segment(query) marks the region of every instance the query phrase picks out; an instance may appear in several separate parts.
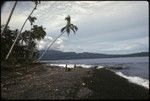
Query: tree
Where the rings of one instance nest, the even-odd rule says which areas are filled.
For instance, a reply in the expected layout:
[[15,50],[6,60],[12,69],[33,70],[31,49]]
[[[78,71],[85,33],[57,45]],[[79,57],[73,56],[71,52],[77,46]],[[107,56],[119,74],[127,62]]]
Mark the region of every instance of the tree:
[[[17,41],[15,47],[14,46],[14,51],[12,51],[11,56],[6,62],[5,58],[6,56],[10,46],[11,46],[14,41],[16,36],[17,36],[18,32],[18,30],[11,30],[8,25],[5,31],[5,35],[4,33],[1,37],[1,47],[4,47],[2,48],[1,49],[1,61],[4,65],[7,64],[5,65],[10,65],[10,67],[12,67],[14,75],[14,79],[15,78],[16,72],[16,65],[18,65],[18,64],[25,68],[26,72],[27,72],[29,65],[30,67],[29,63],[30,64],[37,59],[39,54],[38,51],[37,46],[36,48],[37,42],[36,44],[35,40],[39,40],[44,38],[46,34],[46,32],[45,32],[43,27],[41,26],[34,25],[37,27],[35,29],[34,26],[32,30],[26,30],[22,33],[21,34],[21,35]],[[38,36],[31,36],[31,35],[36,33],[38,30],[38,33],[39,31]],[[4,26],[2,24],[1,28],[2,30]],[[24,45],[23,43],[24,41]]]
[[22,45],[30,43],[29,42],[29,40],[31,33],[32,35],[31,31],[24,30],[26,31],[22,32],[22,33],[19,38],[18,40],[19,40]]
[[18,40],[20,40],[23,46],[23,43],[26,44],[30,43],[29,42],[29,41],[34,40],[39,40],[44,39],[44,38],[46,35],[45,28],[41,27],[43,26],[33,25],[33,29],[32,27],[31,30],[28,31],[26,30],[23,32],[22,33],[20,36]]
[[[32,61],[38,58],[38,51],[36,47],[36,43],[35,40],[40,40],[44,38],[46,34],[43,27],[41,26],[33,25],[36,19],[36,17],[31,17],[32,14],[36,8],[38,4],[40,4],[41,3],[37,1],[33,1],[35,2],[35,6],[34,8],[28,17],[23,24],[19,32],[17,28],[17,30],[11,30],[8,25],[8,22],[7,25],[2,25],[1,27],[1,31],[3,28],[3,33],[5,34],[1,34],[1,45],[3,48],[1,50],[1,54],[2,54],[1,58],[1,62],[5,63],[5,61],[7,66],[9,62],[12,66],[14,71],[14,79],[15,81],[16,66],[17,64],[21,64],[21,65],[25,64],[26,66],[26,72],[27,70],[27,65],[31,63],[32,63]],[[29,20],[31,24],[31,30],[25,30],[22,34],[22,31],[27,21],[28,20]],[[10,55],[11,53],[11,56],[8,60],[8,58]],[[7,53],[5,52],[10,51]],[[11,50],[15,49],[14,50],[14,51]],[[12,12],[11,15],[12,17]],[[10,17],[9,20],[10,22]],[[35,34],[37,33],[38,35]],[[15,5],[16,7],[16,4]],[[26,44],[23,44],[24,43]]]
[[70,31],[71,30],[75,33],[78,29],[78,27],[72,24],[71,23],[71,19],[69,15],[67,15],[69,16],[64,19],[68,22],[67,23],[66,26],[61,29],[61,34],[57,37],[55,39],[48,47],[42,54],[38,59],[37,61],[41,59],[49,48],[51,48],[51,46],[55,43],[57,39],[61,37],[64,33],[64,32],[68,32],[67,33],[69,37]]
[[28,53],[34,53],[34,50],[36,49],[34,49],[36,46],[35,40],[39,40],[44,39],[44,38],[46,35],[45,29],[41,26],[35,25],[32,26],[34,27],[30,30],[29,31],[25,30],[21,35],[19,39],[23,47],[23,45],[24,45],[28,46],[27,50],[31,51]]
[[61,33],[65,33],[63,32],[66,31],[69,37],[70,31],[71,29],[74,33],[78,30],[77,26],[76,26],[72,24],[71,23],[71,19],[69,15],[67,15],[69,16],[64,19],[67,20],[67,25],[61,29]]
[[35,2],[35,6],[25,21],[22,26],[16,38],[9,51],[6,57],[6,61],[7,60],[11,53],[14,47],[14,46],[16,43],[25,25],[27,21],[32,14],[36,9],[38,4],[40,4],[40,1],[36,1],[38,0],[34,1]]
[[[14,77],[15,79],[16,66],[15,68],[16,64],[22,63],[24,60],[22,57],[23,57],[24,47],[25,46],[21,46],[19,43],[19,41],[16,42],[16,47],[13,49],[16,51],[13,51],[10,58],[6,61],[5,60],[6,54],[7,56],[7,51],[8,51],[10,46],[11,46],[14,41],[16,36],[17,36],[18,32],[17,28],[16,30],[11,30],[9,27],[8,25],[4,32],[6,34],[1,35],[1,48],[2,46],[1,51],[1,62],[2,64],[6,64],[7,66],[11,65],[9,66],[13,68],[9,68],[9,70],[13,69]],[[2,29],[7,25],[2,25],[1,28]],[[8,68],[4,66],[3,69],[4,69]]]
[[35,17],[28,16],[30,17],[28,18],[30,22],[31,26],[31,29],[33,24],[37,18]]
[[[9,51],[9,47],[11,46],[14,41],[16,36],[17,36],[18,30],[11,30],[9,26],[7,26],[4,32],[6,34],[2,34],[1,37],[1,48],[2,46],[1,51],[1,61],[4,61],[7,54],[7,51]],[[1,28],[1,30],[5,28],[4,27],[7,25],[2,25]]]
[[34,25],[32,29],[30,30],[32,31],[31,38],[34,39],[40,40],[44,38],[46,34],[45,30],[44,32],[45,28],[41,27],[43,26]]

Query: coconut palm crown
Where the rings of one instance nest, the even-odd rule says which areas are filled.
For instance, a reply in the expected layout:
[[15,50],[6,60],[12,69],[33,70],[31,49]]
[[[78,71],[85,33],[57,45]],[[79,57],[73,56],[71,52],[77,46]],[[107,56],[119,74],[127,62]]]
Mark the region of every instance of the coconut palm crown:
[[50,47],[51,49],[51,46],[55,43],[57,39],[61,37],[64,33],[66,31],[69,37],[70,31],[71,29],[74,33],[78,30],[77,26],[76,26],[72,24],[71,23],[71,19],[69,15],[67,15],[69,16],[64,19],[68,21],[67,22],[66,26],[61,29],[61,34],[57,37],[53,40],[55,41],[52,41],[50,45],[48,47],[42,54],[38,59],[37,61],[41,59],[47,51]]
[[72,24],[71,23],[71,17],[68,15],[65,19],[67,22],[66,26],[61,29],[61,33],[64,33],[66,31],[69,37],[69,35],[71,30],[75,33],[78,29],[78,27]]
[[31,26],[31,28],[33,24],[37,18],[35,17],[29,16],[28,18],[30,22]]

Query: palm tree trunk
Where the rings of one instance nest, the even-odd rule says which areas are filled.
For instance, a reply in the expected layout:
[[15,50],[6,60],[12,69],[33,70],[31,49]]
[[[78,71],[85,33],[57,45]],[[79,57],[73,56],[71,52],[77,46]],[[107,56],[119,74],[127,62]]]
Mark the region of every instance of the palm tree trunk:
[[55,39],[49,46],[42,54],[37,60],[37,61],[41,59],[49,48],[54,44],[57,39],[61,37],[64,33],[62,33],[57,37]]
[[10,21],[12,15],[16,6],[17,2],[18,1],[16,1],[13,7],[8,19],[4,28],[2,32],[1,31],[1,36],[3,34],[7,27]]
[[9,51],[6,57],[6,61],[7,60],[11,53],[15,44],[16,43],[18,38],[19,38],[19,36],[21,33],[29,17],[30,15],[31,17],[31,15],[36,8],[37,6],[36,4],[34,8],[32,11],[25,21],[23,25],[22,24],[22,28],[21,28],[19,33],[16,38]]

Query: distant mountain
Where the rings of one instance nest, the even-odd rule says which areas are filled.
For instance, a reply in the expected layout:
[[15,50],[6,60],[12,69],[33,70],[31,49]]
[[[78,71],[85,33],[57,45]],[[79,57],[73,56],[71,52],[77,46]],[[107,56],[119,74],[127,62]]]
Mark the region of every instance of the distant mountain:
[[[149,56],[149,52],[144,52],[129,54],[107,54],[93,53],[85,52],[81,53],[71,52],[65,52],[54,50],[48,50],[41,60],[58,60],[67,59],[65,60],[70,59],[89,59],[104,58],[109,58],[124,57],[136,57]],[[44,50],[42,50],[38,53],[40,53],[40,56]]]

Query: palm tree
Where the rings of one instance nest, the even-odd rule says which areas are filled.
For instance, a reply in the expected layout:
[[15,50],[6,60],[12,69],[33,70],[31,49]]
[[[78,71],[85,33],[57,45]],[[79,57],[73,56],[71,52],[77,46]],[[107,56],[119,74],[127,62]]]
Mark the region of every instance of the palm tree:
[[78,30],[77,26],[76,26],[72,24],[71,23],[71,19],[69,15],[67,15],[69,16],[64,19],[67,20],[67,25],[61,29],[61,33],[65,33],[63,32],[66,31],[69,37],[70,31],[71,29],[74,33]]
[[31,26],[31,29],[33,24],[37,18],[35,17],[28,16],[30,17],[28,18],[30,22]]
[[40,40],[44,38],[46,34],[46,32],[44,30],[46,29],[41,26],[33,25],[33,29],[32,27],[30,31],[25,30],[23,33],[22,32],[18,40],[21,41],[22,45],[24,44],[22,43],[28,44],[32,41],[36,40]]
[[68,14],[68,18],[67,16],[65,19],[67,22],[66,26],[61,29],[61,34],[57,37],[55,39],[49,46],[42,54],[38,59],[39,60],[43,57],[47,50],[54,44],[57,39],[61,37],[64,33],[65,32],[67,32],[68,37],[69,35],[71,30],[75,33],[78,29],[78,27],[72,24],[71,23],[71,18]]
[[33,28],[31,29],[32,31],[31,38],[34,39],[40,40],[44,38],[46,36],[46,32],[44,30],[46,29],[41,26],[33,25]]
[[[24,59],[24,66],[26,67],[26,71],[27,73],[27,69],[30,63],[38,58],[37,55],[38,55],[38,51],[36,47],[36,43],[35,40],[40,40],[44,38],[46,34],[46,32],[45,32],[43,27],[41,26],[33,25],[33,29],[32,27],[30,31],[25,30],[20,36],[20,40],[18,41],[22,40],[21,41],[23,47],[23,42],[25,43],[24,45],[25,47],[23,59]],[[16,48],[15,46],[14,50]]]
[[[7,54],[7,51],[9,51],[9,49],[13,42],[17,34],[17,31],[13,30],[12,31],[8,25],[5,30],[5,34],[1,35],[1,43],[0,44],[2,48],[1,49],[1,61],[4,61]],[[1,29],[4,29],[5,25],[3,25],[2,24]]]
[[25,30],[25,31],[21,33],[20,38],[17,40],[21,41],[22,47],[23,45],[23,43],[28,44],[29,42],[29,38],[32,33],[30,32],[32,31],[29,31]]
[[29,18],[36,9],[38,4],[40,4],[40,1],[36,1],[38,0],[34,1],[35,2],[35,6],[25,21],[22,26],[19,32],[19,33],[16,38],[9,51],[6,57],[6,61],[10,55],[12,51],[14,46],[18,39],[26,23]]

